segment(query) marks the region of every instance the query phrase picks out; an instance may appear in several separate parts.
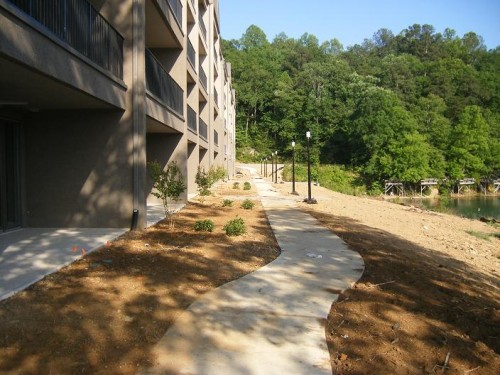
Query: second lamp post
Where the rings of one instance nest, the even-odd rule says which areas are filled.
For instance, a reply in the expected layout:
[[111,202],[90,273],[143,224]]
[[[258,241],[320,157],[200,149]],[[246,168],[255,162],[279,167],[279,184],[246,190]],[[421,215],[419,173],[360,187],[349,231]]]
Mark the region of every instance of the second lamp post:
[[278,181],[277,182],[278,168],[278,151],[275,151],[275,161],[276,165],[275,170],[275,177],[274,182],[277,183]]
[[311,135],[310,131],[306,131],[307,145],[307,152],[308,172],[308,197],[306,201],[308,203],[313,203],[311,196],[311,177],[310,148],[310,141]]
[[291,194],[294,195],[298,195],[298,194],[295,189],[295,141],[292,141],[292,181],[292,190]]

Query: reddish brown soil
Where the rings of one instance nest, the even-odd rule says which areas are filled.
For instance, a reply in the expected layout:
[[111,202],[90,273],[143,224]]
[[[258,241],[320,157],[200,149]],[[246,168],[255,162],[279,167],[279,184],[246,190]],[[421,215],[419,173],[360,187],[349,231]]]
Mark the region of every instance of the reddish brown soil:
[[[449,215],[423,211],[417,208],[361,197],[347,196],[314,186],[313,195],[318,201],[317,205],[298,204],[344,240],[349,247],[362,255],[366,269],[360,281],[351,289],[342,294],[338,303],[333,304],[328,320],[326,332],[334,374],[500,374],[500,296],[498,275],[500,271],[500,227]],[[288,184],[277,184],[276,188],[286,195],[291,190]],[[301,183],[297,189],[304,197],[307,187]]]
[[[48,276],[24,291],[0,303],[0,374],[134,374],[139,366],[146,366],[153,361],[151,350],[180,313],[202,294],[218,286],[261,267],[275,258],[280,252],[260,203],[255,200],[256,206],[251,210],[243,210],[235,200],[232,207],[222,207],[223,196],[205,198],[204,204],[194,202],[187,205],[175,219],[175,230],[171,230],[165,222],[144,231],[128,233],[111,243],[111,247],[98,250],[57,272]],[[227,237],[222,228],[225,223],[237,216],[244,217],[248,233],[239,237]],[[214,232],[194,232],[193,227],[194,221],[209,218],[216,224]],[[236,194],[244,192],[225,187],[226,191]]]
[[[218,196],[206,198],[204,204],[192,202],[177,216],[175,231],[162,223],[145,231],[126,234],[112,244],[49,276],[26,290],[0,303],[0,374],[133,374],[139,366],[147,367],[153,360],[151,349],[181,312],[203,293],[262,266],[278,256],[278,247],[254,191],[233,190],[229,184],[218,188]],[[467,232],[498,234],[500,229],[486,224],[363,198],[345,196],[314,187],[313,193],[319,205],[300,205],[345,240],[348,245],[363,256],[366,270],[361,280],[333,305],[325,328],[334,374],[498,374],[500,367],[500,294],[498,288],[500,241],[492,235],[488,241]],[[242,237],[228,237],[222,231],[222,225],[236,216],[244,217],[249,232]],[[212,233],[195,232],[192,227],[196,220],[209,218],[215,222],[216,230]],[[251,198],[258,204],[250,211],[239,208],[240,199]],[[233,207],[220,207],[224,198],[234,199]],[[289,186],[278,184],[276,188],[288,192]],[[304,195],[304,186],[297,188]]]

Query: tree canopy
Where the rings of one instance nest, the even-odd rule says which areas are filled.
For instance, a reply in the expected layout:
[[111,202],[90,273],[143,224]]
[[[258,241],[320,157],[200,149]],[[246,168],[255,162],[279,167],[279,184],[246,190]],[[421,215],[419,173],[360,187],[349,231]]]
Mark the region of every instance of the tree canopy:
[[342,164],[358,170],[368,183],[388,179],[398,179],[412,183],[424,178],[500,177],[500,47],[487,51],[480,36],[471,31],[460,38],[452,28],[439,33],[430,25],[415,24],[394,35],[389,29],[381,29],[361,44],[346,48],[335,38],[321,44],[314,35],[306,33],[296,40],[283,33],[277,35],[271,43],[264,32],[255,25],[250,26],[239,40],[223,40],[223,51],[226,59],[232,63],[233,82],[237,93],[237,144],[239,157],[264,157],[277,149],[282,156],[291,153],[291,140],[296,140],[299,148],[305,145],[305,131],[311,131],[314,161]]

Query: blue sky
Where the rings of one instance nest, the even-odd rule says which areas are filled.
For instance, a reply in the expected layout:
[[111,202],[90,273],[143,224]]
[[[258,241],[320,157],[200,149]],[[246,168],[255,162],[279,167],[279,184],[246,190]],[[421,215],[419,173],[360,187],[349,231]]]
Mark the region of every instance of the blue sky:
[[409,26],[415,24],[431,24],[437,32],[442,32],[448,27],[455,30],[459,38],[471,30],[482,37],[488,50],[500,45],[500,0],[326,0],[220,0],[220,29],[223,39],[239,39],[250,25],[255,24],[265,32],[270,42],[281,32],[285,32],[289,37],[296,38],[307,32],[316,36],[320,42],[336,38],[346,47],[362,43],[365,38],[370,39],[377,30],[387,28],[396,35]]

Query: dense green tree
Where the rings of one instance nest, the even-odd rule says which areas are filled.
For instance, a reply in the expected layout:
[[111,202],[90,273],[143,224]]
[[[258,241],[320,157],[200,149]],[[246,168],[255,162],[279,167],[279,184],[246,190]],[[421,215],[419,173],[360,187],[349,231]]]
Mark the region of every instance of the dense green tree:
[[232,64],[232,76],[237,95],[237,144],[239,156],[260,158],[275,150],[284,157],[291,154],[290,141],[296,140],[296,158],[304,160],[305,132],[311,130],[313,160],[328,163],[340,163],[361,171],[367,182],[380,182],[384,179],[398,179],[411,182],[430,177],[463,177],[500,176],[500,47],[487,51],[480,35],[470,32],[460,37],[449,27],[439,34],[431,25],[414,24],[395,35],[391,30],[382,28],[361,44],[345,48],[336,37],[322,43],[312,34],[306,33],[296,40],[281,32],[270,43],[264,32],[255,25],[250,26],[239,40],[222,41],[224,57]]
[[490,135],[488,124],[481,113],[481,109],[477,106],[469,106],[464,108],[461,114],[458,122],[452,130],[451,135],[451,143],[448,154],[449,174],[451,178],[473,177],[478,178],[488,171],[484,161],[490,157],[488,136]]

